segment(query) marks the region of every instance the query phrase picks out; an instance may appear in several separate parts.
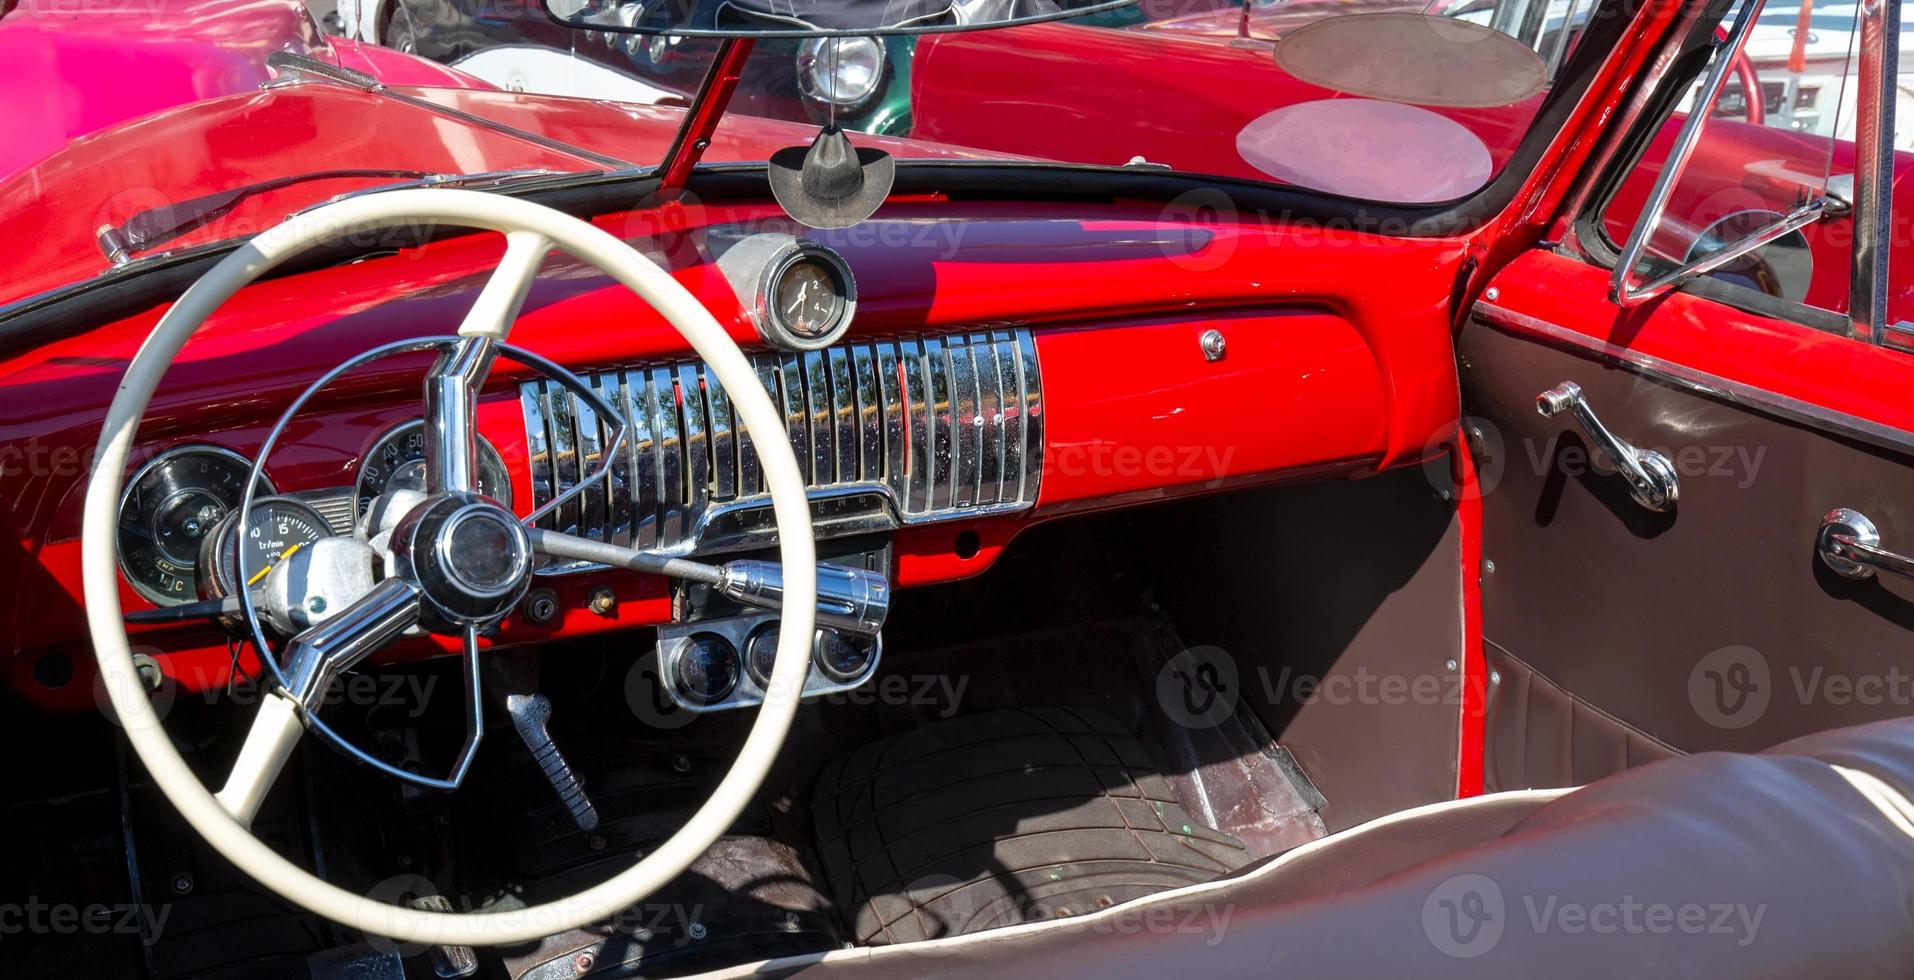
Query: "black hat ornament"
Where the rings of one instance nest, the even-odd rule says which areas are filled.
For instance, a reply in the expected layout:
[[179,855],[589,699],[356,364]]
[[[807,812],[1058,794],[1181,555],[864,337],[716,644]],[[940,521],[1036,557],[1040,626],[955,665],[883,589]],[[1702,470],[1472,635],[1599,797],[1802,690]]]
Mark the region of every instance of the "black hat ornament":
[[824,127],[809,147],[793,146],[777,150],[769,159],[768,176],[774,198],[792,218],[805,226],[822,229],[848,228],[868,218],[886,200],[895,180],[895,159],[878,149],[853,147],[845,133],[833,124]]

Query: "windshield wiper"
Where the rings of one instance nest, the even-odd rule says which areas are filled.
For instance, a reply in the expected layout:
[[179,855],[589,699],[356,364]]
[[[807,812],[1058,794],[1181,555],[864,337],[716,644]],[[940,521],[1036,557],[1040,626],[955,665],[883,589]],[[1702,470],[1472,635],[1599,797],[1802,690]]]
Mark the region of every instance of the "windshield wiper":
[[337,200],[372,192],[411,187],[501,187],[525,181],[536,182],[553,177],[573,178],[595,176],[603,172],[573,172],[534,168],[468,174],[455,174],[403,169],[343,169],[318,171],[267,180],[137,212],[119,225],[103,225],[96,234],[97,243],[109,261],[120,266],[136,256],[203,226],[223,216],[247,198],[302,183],[323,180],[393,178],[411,179],[337,195],[329,200]]

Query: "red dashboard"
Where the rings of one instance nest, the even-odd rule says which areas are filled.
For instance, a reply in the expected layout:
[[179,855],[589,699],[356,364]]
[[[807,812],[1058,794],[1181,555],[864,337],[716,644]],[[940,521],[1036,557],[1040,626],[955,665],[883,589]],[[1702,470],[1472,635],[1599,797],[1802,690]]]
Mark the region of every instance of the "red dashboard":
[[[1454,429],[1457,384],[1446,312],[1464,249],[1454,242],[1390,240],[1355,234],[1300,236],[1271,225],[1175,221],[1157,205],[988,206],[924,199],[893,204],[859,228],[809,236],[843,254],[857,277],[857,313],[846,341],[1010,328],[1029,331],[1041,369],[1042,465],[1034,506],[1012,513],[905,526],[893,536],[895,582],[905,588],[961,578],[985,570],[1022,527],[1061,515],[1279,480],[1365,473],[1419,459]],[[348,357],[393,339],[450,333],[502,251],[497,236],[476,235],[254,284],[207,322],[161,385],[139,437],[141,459],[178,444],[213,444],[250,456],[284,407],[316,377]],[[8,503],[13,545],[0,558],[10,606],[0,647],[15,694],[44,707],[87,708],[95,704],[80,581],[79,511],[99,422],[130,356],[164,310],[160,307],[0,361],[0,496]],[[629,292],[567,256],[551,256],[511,340],[582,374],[683,358],[686,347],[666,323]],[[419,414],[423,355],[378,362],[341,380],[289,428],[264,471],[281,493],[351,485],[362,454],[390,427]],[[606,217],[598,221],[648,253],[700,297],[747,351],[763,343],[703,241],[708,228],[743,225],[793,232],[771,208],[704,206]],[[549,576],[561,613],[544,626],[509,617],[491,643],[509,645],[664,623],[671,614],[664,582],[626,571]],[[479,430],[503,455],[519,513],[531,509],[531,451],[516,386],[531,374],[501,361],[480,408]],[[225,635],[207,625],[143,626],[134,636],[186,690],[225,684],[231,663]],[[615,609],[593,613],[586,596],[608,586],[618,595]],[[121,598],[129,612],[151,604],[127,585]]]

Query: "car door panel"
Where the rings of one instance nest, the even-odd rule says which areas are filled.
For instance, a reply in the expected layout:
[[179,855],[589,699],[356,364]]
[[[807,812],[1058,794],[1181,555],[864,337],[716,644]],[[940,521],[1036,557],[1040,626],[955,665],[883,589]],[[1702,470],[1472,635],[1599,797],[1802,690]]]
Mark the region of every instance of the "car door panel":
[[[1583,782],[1670,751],[1753,750],[1813,731],[1908,713],[1905,653],[1914,647],[1914,583],[1887,576],[1857,583],[1833,574],[1815,553],[1820,521],[1831,508],[1850,507],[1874,519],[1886,547],[1914,547],[1914,439],[1905,395],[1914,379],[1908,356],[1786,321],[1753,316],[1701,297],[1676,293],[1625,314],[1603,298],[1608,270],[1539,251],[1504,269],[1458,334],[1462,399],[1482,484],[1482,598],[1485,648],[1502,678],[1490,686],[1485,770],[1489,789]],[[1631,500],[1620,477],[1591,458],[1588,436],[1564,415],[1546,419],[1535,410],[1536,395],[1564,381],[1576,382],[1602,421],[1621,438],[1668,455],[1680,475],[1680,500],[1670,513],[1655,514]]]

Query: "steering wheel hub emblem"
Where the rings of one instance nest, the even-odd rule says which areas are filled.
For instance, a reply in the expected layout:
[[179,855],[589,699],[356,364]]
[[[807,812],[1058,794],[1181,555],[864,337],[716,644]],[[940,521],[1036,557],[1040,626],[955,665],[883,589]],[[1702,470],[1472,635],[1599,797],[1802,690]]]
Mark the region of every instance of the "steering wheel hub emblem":
[[398,575],[415,586],[437,617],[426,616],[427,624],[453,629],[486,625],[507,613],[529,589],[532,547],[528,535],[518,519],[498,505],[475,494],[447,493],[425,500],[402,519],[392,535],[392,551]]

